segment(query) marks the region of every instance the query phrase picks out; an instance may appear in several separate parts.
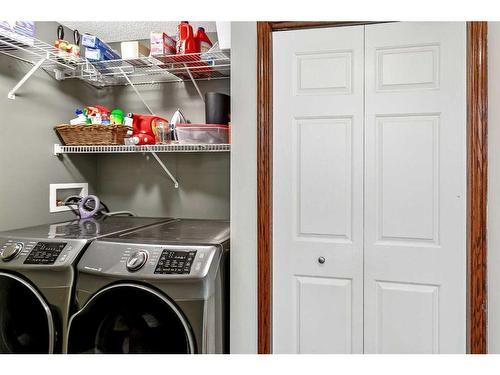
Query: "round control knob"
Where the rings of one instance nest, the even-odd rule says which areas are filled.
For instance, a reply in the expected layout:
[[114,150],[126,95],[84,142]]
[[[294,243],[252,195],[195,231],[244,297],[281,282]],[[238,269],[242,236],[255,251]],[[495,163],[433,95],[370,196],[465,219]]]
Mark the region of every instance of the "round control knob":
[[2,252],[0,256],[2,260],[2,261],[7,262],[13,260],[22,250],[24,246],[23,243],[13,243],[8,245],[7,245]]
[[318,261],[320,264],[324,264],[326,260],[323,256],[320,256],[318,259]]
[[146,263],[148,258],[148,252],[143,250],[141,250],[132,254],[128,259],[126,265],[127,269],[132,272],[137,271],[143,267]]

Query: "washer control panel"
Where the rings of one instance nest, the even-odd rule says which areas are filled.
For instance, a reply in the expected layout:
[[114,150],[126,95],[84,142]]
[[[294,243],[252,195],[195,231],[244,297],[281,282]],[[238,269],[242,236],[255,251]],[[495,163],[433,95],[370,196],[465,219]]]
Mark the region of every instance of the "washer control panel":
[[196,250],[190,251],[179,251],[167,249],[163,249],[154,271],[155,274],[189,274],[195,258],[197,252]]
[[23,264],[36,264],[47,265],[54,264],[57,259],[62,251],[66,247],[67,243],[59,242],[38,242],[33,248],[25,260]]

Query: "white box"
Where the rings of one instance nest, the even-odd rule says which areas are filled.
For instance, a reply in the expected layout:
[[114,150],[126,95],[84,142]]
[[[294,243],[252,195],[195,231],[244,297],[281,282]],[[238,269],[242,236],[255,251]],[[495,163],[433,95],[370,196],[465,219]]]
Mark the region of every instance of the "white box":
[[222,50],[231,48],[231,22],[216,22],[217,33],[219,48]]
[[122,59],[135,59],[149,56],[150,51],[148,47],[145,46],[137,41],[129,41],[125,42],[121,42],[121,55]]

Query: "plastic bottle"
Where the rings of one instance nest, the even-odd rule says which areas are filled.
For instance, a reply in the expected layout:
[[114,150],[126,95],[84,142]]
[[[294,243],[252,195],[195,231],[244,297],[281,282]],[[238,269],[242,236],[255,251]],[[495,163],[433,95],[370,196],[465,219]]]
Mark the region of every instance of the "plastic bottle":
[[213,44],[207,35],[204,28],[203,27],[199,27],[196,33],[196,37],[195,38],[197,42],[197,47],[200,53],[205,53],[209,51],[212,48]]
[[187,21],[182,21],[178,26],[177,50],[177,54],[187,54],[198,53],[199,51],[192,27]]

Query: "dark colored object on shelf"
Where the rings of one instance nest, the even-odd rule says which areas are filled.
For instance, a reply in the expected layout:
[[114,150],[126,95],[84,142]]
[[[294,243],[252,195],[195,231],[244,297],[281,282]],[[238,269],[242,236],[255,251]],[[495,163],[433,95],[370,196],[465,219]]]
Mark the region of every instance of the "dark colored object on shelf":
[[209,92],[205,94],[205,119],[207,124],[223,124],[227,125],[230,121],[230,96],[225,94],[213,92]]

